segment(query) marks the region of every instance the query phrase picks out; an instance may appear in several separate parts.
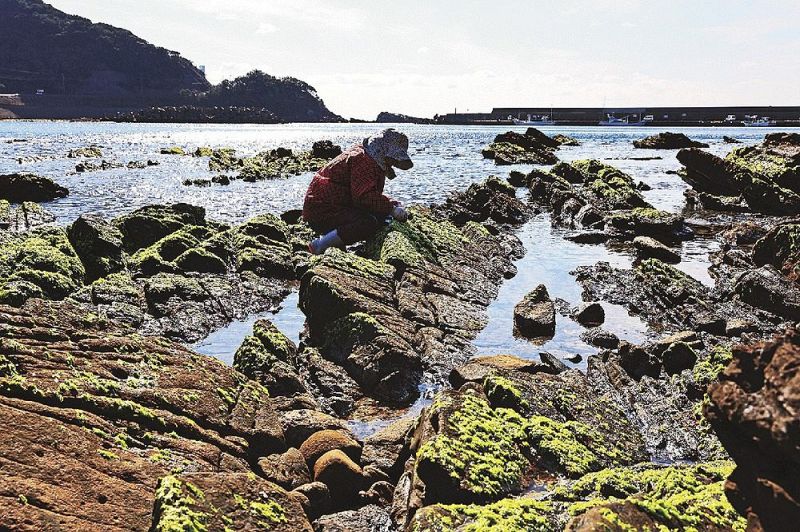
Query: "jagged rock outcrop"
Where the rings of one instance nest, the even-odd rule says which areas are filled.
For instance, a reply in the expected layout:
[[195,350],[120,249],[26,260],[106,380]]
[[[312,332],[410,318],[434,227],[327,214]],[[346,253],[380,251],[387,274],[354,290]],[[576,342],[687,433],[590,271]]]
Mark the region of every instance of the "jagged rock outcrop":
[[[800,213],[800,141],[795,134],[769,134],[761,145],[739,148],[735,149],[724,159],[697,149],[680,150],[677,157],[685,167],[681,174],[682,178],[699,193],[724,197],[717,202],[724,204],[731,201],[723,199],[742,196],[751,211],[775,215],[791,215]],[[704,203],[712,205],[708,198]]]
[[482,150],[482,154],[485,159],[491,159],[498,165],[525,164],[554,164],[559,161],[555,154],[555,150],[561,143],[549,137],[535,128],[528,128],[524,134],[511,131],[496,136],[493,142],[489,146]]
[[708,148],[708,144],[692,140],[683,133],[663,132],[642,139],[633,141],[634,148],[644,149],[671,149],[694,148]]
[[800,435],[798,431],[798,377],[796,368],[800,362],[800,338],[796,330],[789,330],[783,335],[761,345],[745,346],[734,349],[732,360],[718,380],[709,387],[710,402],[705,407],[705,414],[724,446],[736,463],[736,468],[728,478],[725,488],[728,498],[740,513],[747,517],[750,530],[789,530],[795,527],[800,515]]
[[[584,287],[584,298],[606,301],[626,306],[630,311],[638,314],[656,330],[677,331],[689,329],[724,336],[726,332],[726,323],[733,320],[742,320],[751,324],[753,332],[759,332],[763,335],[771,335],[783,320],[781,316],[774,313],[775,307],[766,308],[754,299],[749,299],[749,304],[722,290],[710,289],[688,275],[657,259],[645,259],[630,270],[614,268],[604,261],[592,266],[579,267],[574,273],[578,282]],[[756,291],[761,284],[742,280],[741,293]],[[759,308],[752,306],[753,301],[760,304]],[[780,286],[770,288],[778,290]]]

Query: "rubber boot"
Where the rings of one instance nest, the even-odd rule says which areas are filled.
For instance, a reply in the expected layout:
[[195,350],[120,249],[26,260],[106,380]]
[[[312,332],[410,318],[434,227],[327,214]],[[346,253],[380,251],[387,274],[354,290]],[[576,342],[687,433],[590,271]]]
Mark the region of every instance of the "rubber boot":
[[309,245],[309,251],[314,255],[321,255],[330,247],[344,248],[345,247],[344,243],[338,234],[338,230],[334,230],[318,238],[311,241]]

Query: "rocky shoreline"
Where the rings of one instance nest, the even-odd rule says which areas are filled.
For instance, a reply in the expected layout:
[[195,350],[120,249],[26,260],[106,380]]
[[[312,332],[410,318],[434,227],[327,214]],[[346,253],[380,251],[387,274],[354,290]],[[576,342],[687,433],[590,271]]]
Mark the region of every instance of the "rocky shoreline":
[[[531,131],[498,136],[489,148],[497,164],[553,164],[552,168],[485,179],[437,205],[412,207],[408,223],[393,223],[356,249],[309,257],[305,245],[311,233],[296,211],[260,215],[234,226],[207,219],[203,208],[185,204],[153,205],[110,220],[87,213],[65,228],[16,222],[0,232],[0,413],[9,432],[1,445],[3,515],[0,526],[16,529],[205,530],[481,530],[782,529],[797,513],[798,442],[794,377],[799,343],[792,328],[800,318],[795,191],[800,141],[791,135],[769,136],[762,145],[735,149],[725,161],[692,147],[679,153],[685,181],[721,205],[735,202],[753,215],[725,226],[722,249],[711,257],[714,287],[703,285],[669,264],[680,257],[674,246],[697,235],[685,216],[659,211],[646,201],[633,177],[598,160],[558,162],[556,150],[572,141]],[[519,332],[529,336],[549,335],[557,313],[579,322],[599,347],[583,373],[544,353],[539,361],[502,354],[477,357],[473,343],[502,282],[518,274],[514,262],[526,252],[515,232],[541,210],[578,243],[634,248],[639,258],[629,270],[600,263],[575,270],[585,303],[574,310],[552,300],[543,284],[519,305]],[[236,352],[232,368],[184,347],[237,318],[275,309],[295,287],[307,324],[297,345],[266,319],[257,321]],[[638,345],[608,337],[599,300],[622,305],[649,324],[653,339]],[[438,390],[419,415],[407,415],[365,437],[351,431],[346,420],[404,412],[426,388]],[[197,150],[212,163],[241,171],[296,154],[284,153],[241,160],[231,150]],[[335,147],[319,144],[308,156],[324,163]],[[9,206],[11,220],[33,208]],[[715,219],[707,200],[696,207]]]

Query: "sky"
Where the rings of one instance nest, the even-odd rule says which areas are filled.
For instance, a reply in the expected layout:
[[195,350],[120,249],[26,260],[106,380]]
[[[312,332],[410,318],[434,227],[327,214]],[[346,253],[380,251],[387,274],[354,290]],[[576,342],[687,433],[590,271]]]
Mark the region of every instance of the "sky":
[[154,44],[176,51],[196,64],[205,66],[208,79],[215,83],[257,68],[277,76],[293,76],[313,85],[330,110],[345,117],[373,119],[381,110],[425,117],[451,112],[489,112],[493,107],[530,106],[583,106],[800,105],[800,3],[796,0],[432,0],[387,1],[299,0],[46,0],[60,10],[127,29]]

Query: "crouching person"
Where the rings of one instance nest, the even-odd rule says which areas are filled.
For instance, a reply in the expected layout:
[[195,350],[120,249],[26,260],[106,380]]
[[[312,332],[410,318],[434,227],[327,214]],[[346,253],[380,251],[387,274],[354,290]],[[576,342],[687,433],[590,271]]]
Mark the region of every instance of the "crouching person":
[[407,136],[393,129],[387,129],[346,150],[318,172],[312,180],[305,197],[303,209],[303,217],[313,230],[322,235],[309,244],[309,251],[313,254],[322,254],[329,247],[341,248],[370,238],[391,218],[401,221],[407,221],[408,214],[401,204],[382,194],[386,178],[393,179],[396,175],[393,168],[404,170],[412,168],[413,164],[408,153],[409,142]]

